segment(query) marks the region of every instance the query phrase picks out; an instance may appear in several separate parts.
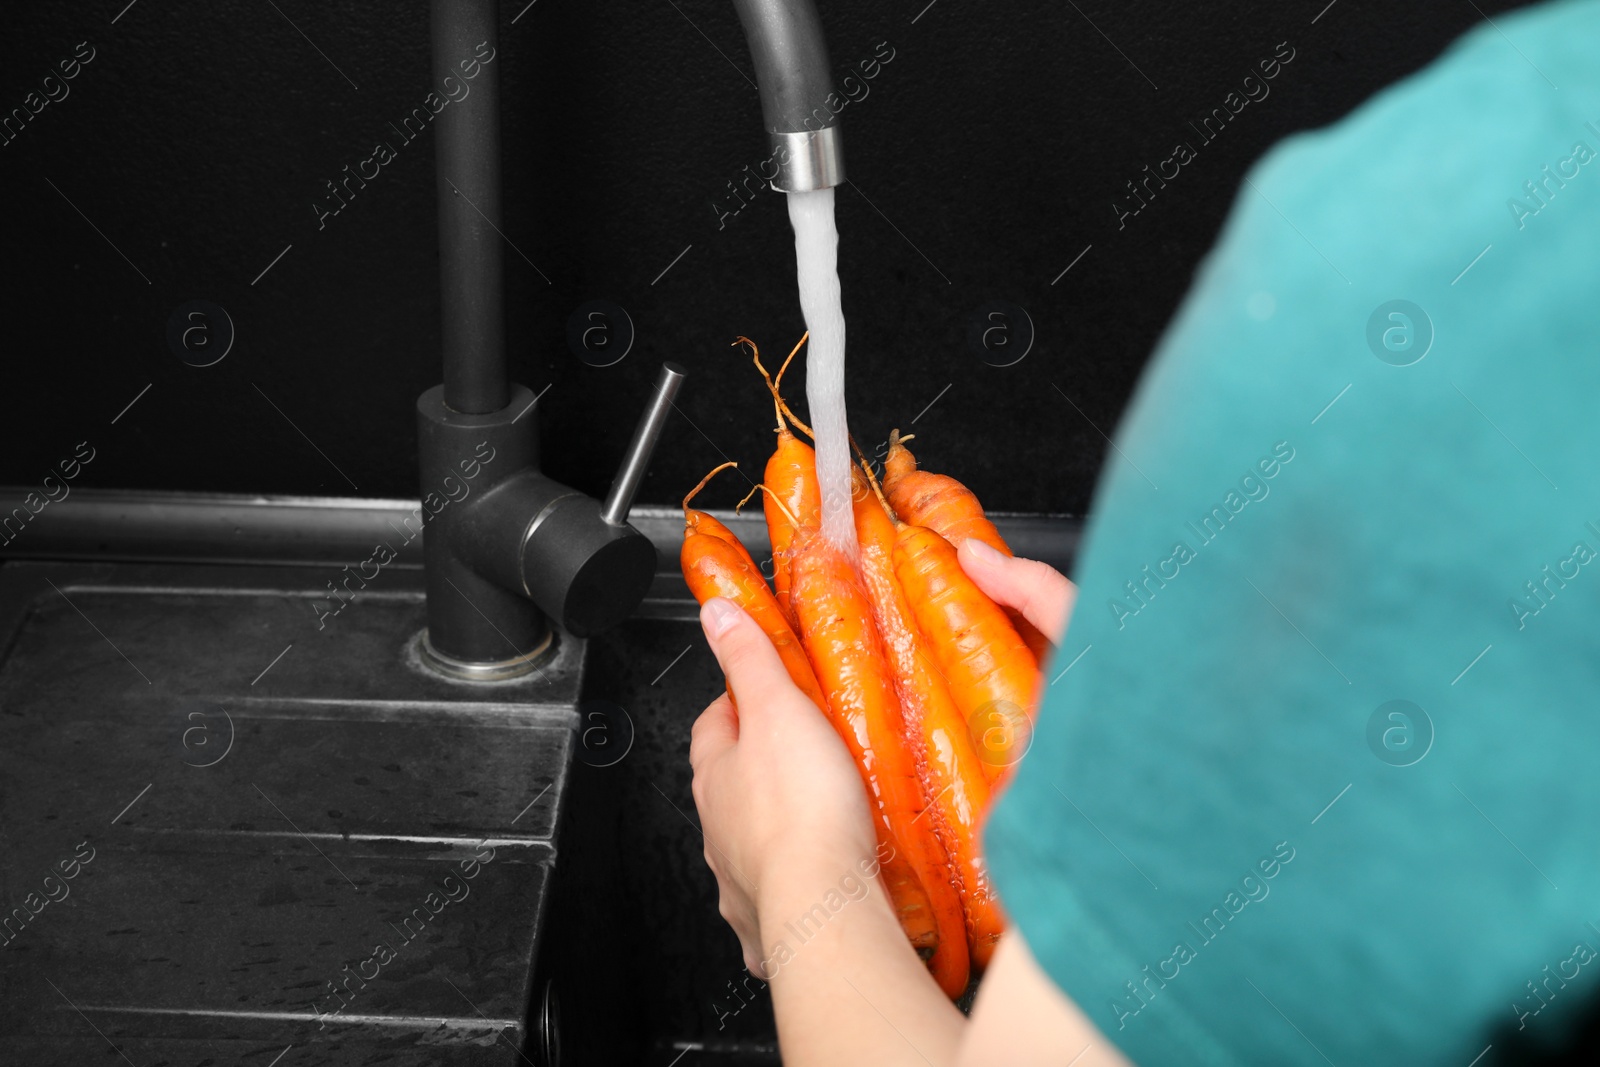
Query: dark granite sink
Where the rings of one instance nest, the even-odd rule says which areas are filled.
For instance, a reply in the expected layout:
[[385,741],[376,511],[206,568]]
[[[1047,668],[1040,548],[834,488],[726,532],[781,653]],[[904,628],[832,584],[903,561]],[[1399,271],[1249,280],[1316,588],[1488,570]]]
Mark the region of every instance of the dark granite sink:
[[407,645],[423,623],[418,573],[395,572],[319,629],[310,594],[318,579],[295,568],[15,562],[0,569],[0,829],[7,842],[0,901],[18,911],[0,955],[0,1062],[157,1064],[614,1064],[777,1063],[774,1021],[762,985],[744,975],[737,942],[719,918],[689,790],[688,729],[722,678],[686,602],[654,601],[645,616],[587,643],[565,639],[541,678],[463,686],[423,672]]
[[[638,616],[587,643],[563,637],[539,674],[506,683],[455,683],[424,671],[412,649],[425,617],[416,545],[333,616],[326,585],[416,504],[80,490],[0,566],[0,997],[0,1063],[173,1065],[464,1064],[680,1066],[777,1063],[775,1027],[765,985],[744,972],[737,941],[719,917],[691,795],[687,754],[691,722],[723,685],[675,565],[681,518],[672,508],[637,508],[632,521],[656,542],[661,570]],[[1007,516],[999,525],[1018,552],[1065,566],[1078,530],[1073,520]],[[758,556],[766,553],[760,516],[725,517]]]
[[538,933],[554,862],[553,833],[570,755],[584,644],[566,640],[540,674],[510,683],[459,685],[423,672],[407,645],[424,621],[419,573],[395,571],[319,628],[312,595],[325,576],[293,568],[11,563],[0,569],[0,791],[0,892],[5,940],[0,950],[0,1063],[39,1063],[470,1064],[520,1064]]

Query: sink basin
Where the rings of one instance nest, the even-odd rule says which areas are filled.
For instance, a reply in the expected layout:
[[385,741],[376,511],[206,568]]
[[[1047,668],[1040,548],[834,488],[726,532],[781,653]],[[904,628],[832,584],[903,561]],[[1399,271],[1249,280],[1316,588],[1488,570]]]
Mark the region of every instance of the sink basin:
[[0,1063],[150,1063],[522,1064],[532,972],[555,857],[554,832],[566,789],[585,644],[565,638],[539,673],[510,682],[455,684],[423,671],[412,646],[425,618],[420,572],[384,572],[335,616],[318,617],[329,574],[325,569],[151,564],[8,563],[0,572],[0,830],[5,840],[0,955]]
[[[696,607],[674,566],[683,523],[679,514],[662,508],[635,518],[656,540],[664,570],[637,617],[590,640],[579,714],[631,722],[634,738],[625,757],[591,758],[580,743],[557,840],[562,863],[551,896],[535,991],[537,1016],[572,1055],[564,1062],[676,1067],[779,1064],[769,990],[745,972],[737,939],[718,914],[716,884],[702,857],[704,847],[690,790],[689,743],[693,720],[723,688],[723,676],[700,630]],[[1069,571],[1081,524],[1065,516],[996,516],[997,525],[1016,552]],[[761,518],[717,512],[760,560],[769,550]]]
[[633,739],[625,757],[588,758],[581,749],[571,777],[559,838],[562,871],[551,897],[536,991],[541,999],[553,991],[554,1013],[567,1064],[697,1065],[779,1064],[770,996],[762,983],[745,975],[738,941],[718,914],[716,884],[701,855],[704,847],[690,790],[689,741],[692,722],[723,686],[722,674],[700,630],[692,601],[646,602],[647,613],[591,640],[580,718],[597,711],[616,721],[618,707],[632,724]]

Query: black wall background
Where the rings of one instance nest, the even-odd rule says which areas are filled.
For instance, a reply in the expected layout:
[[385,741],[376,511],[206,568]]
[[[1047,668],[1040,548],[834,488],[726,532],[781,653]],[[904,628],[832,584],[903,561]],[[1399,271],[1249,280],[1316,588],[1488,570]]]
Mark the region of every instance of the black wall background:
[[[426,2],[319,5],[306,0],[96,0],[68,5],[7,5],[0,34],[0,112],[10,112],[85,40],[96,56],[0,153],[5,258],[0,289],[4,375],[0,483],[34,486],[84,439],[97,451],[76,485],[297,494],[416,496],[415,396],[440,378],[432,133],[402,147],[388,131],[430,91]],[[1423,65],[1484,15],[1463,0],[1160,3],[1098,0],[821,0],[833,66],[841,73],[888,45],[894,55],[842,116],[851,183],[837,192],[852,426],[864,443],[917,419],[923,462],[966,479],[991,509],[1083,513],[1111,433],[1151,350],[1218,229],[1246,167],[1280,136],[1337,119],[1377,89]],[[732,6],[724,0],[651,0],[636,3],[510,0],[500,15],[506,202],[508,328],[514,377],[539,392],[546,471],[582,490],[603,494],[661,360],[678,360],[692,372],[641,498],[670,503],[725,455],[758,470],[770,445],[771,410],[757,376],[728,343],[743,332],[780,356],[802,332],[784,198],[769,191],[718,227],[729,184],[766,155],[751,64]],[[567,349],[567,318],[589,299],[610,299],[630,313],[637,339],[621,363],[592,368]],[[202,369],[180,362],[166,341],[169,315],[196,298],[225,307],[237,332],[227,359]],[[1037,329],[1032,352],[1013,367],[988,366],[966,348],[969,319],[991,299],[1023,306]],[[1214,142],[1201,147],[1185,120],[1220,104],[1283,41],[1295,56]],[[1111,204],[1182,139],[1200,155],[1122,230]],[[320,229],[313,204],[381,139],[396,144],[399,156]],[[744,486],[729,477],[705,501],[727,507]],[[1507,5],[1478,0],[1490,17]]]

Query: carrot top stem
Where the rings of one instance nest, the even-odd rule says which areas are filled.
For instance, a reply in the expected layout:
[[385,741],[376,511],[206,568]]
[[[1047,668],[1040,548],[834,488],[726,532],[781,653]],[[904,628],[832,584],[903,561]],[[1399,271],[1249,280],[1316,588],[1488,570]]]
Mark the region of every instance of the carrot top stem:
[[858,462],[880,504],[891,521],[897,528],[903,524],[887,500],[878,479],[874,474],[864,455],[858,455]]
[[711,471],[687,494],[682,503],[683,509],[687,515],[690,501],[700,492],[717,473],[729,467],[738,467],[737,461],[728,461],[718,466]]
[[783,416],[787,416],[789,422],[815,440],[815,434],[811,428],[797,417],[781,395],[781,382],[783,375],[798,352],[809,336],[808,330],[785,360],[775,377],[769,378],[768,383],[773,395],[775,403],[780,409],[779,425],[781,430]]
[[782,411],[793,425],[801,430],[808,436],[815,440],[815,435],[812,429],[805,423],[800,420],[789,407],[785,401],[778,397],[777,402],[781,407]]
[[809,336],[808,329],[797,343],[780,368],[775,379],[769,379],[769,384],[776,393],[780,387],[783,375],[799,350],[806,342]]
[[761,362],[758,349],[754,342],[743,335],[739,335],[733,344],[747,344],[751,351],[754,364],[763,377],[774,400],[775,413],[777,417],[777,432],[782,433],[785,428],[784,417],[802,430],[809,436],[815,437],[810,428],[798,418],[783,400],[780,393],[782,376],[809,336],[809,331],[806,331],[786,358],[775,377],[769,373]]
[[736,513],[740,512],[745,504],[759,491],[765,492],[788,521],[798,529],[799,525],[792,512],[783,502],[777,493],[776,493],[763,483],[756,483],[751,490],[738,504],[735,509]]
[[[745,500],[757,490],[763,491],[785,517],[797,530],[801,525],[792,512],[784,503],[779,495],[763,483],[757,483]],[[740,501],[742,506],[745,501]]]
[[735,513],[741,513],[744,506],[763,486],[757,484],[739,501],[735,508]]
[[737,335],[731,346],[736,346],[742,343],[748,346],[752,354],[753,363],[762,376],[774,399],[775,413],[777,417],[778,429],[781,433],[783,426],[783,417],[779,399],[772,376],[766,369],[760,359],[758,346],[749,338],[743,335]]
[[748,346],[752,352],[756,362],[756,366],[761,370],[764,377],[766,377],[766,372],[760,363],[759,358],[759,352],[757,347],[751,339],[743,335],[736,335],[736,340],[730,343],[730,347],[735,347],[742,343]]
[[786,408],[782,400],[773,376],[767,371],[760,361],[759,354],[754,343],[744,339],[749,343],[753,354],[753,361],[756,367],[763,377],[772,396],[776,420],[776,432],[781,434],[785,431],[784,416]]

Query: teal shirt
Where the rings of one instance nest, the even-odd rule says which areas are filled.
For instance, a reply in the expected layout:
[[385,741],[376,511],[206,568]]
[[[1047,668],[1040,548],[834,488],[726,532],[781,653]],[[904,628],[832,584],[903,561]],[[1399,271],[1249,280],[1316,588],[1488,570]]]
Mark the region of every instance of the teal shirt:
[[1081,593],[1049,678],[1032,745],[985,831],[988,856],[1004,904],[1045,971],[1137,1064],[1451,1065],[1510,1063],[1520,1042],[1559,1043],[1600,992],[1600,3],[1584,0],[1504,16],[1469,33],[1439,60],[1329,128],[1292,137],[1259,161],[1138,390],[1107,459],[1075,575]]

